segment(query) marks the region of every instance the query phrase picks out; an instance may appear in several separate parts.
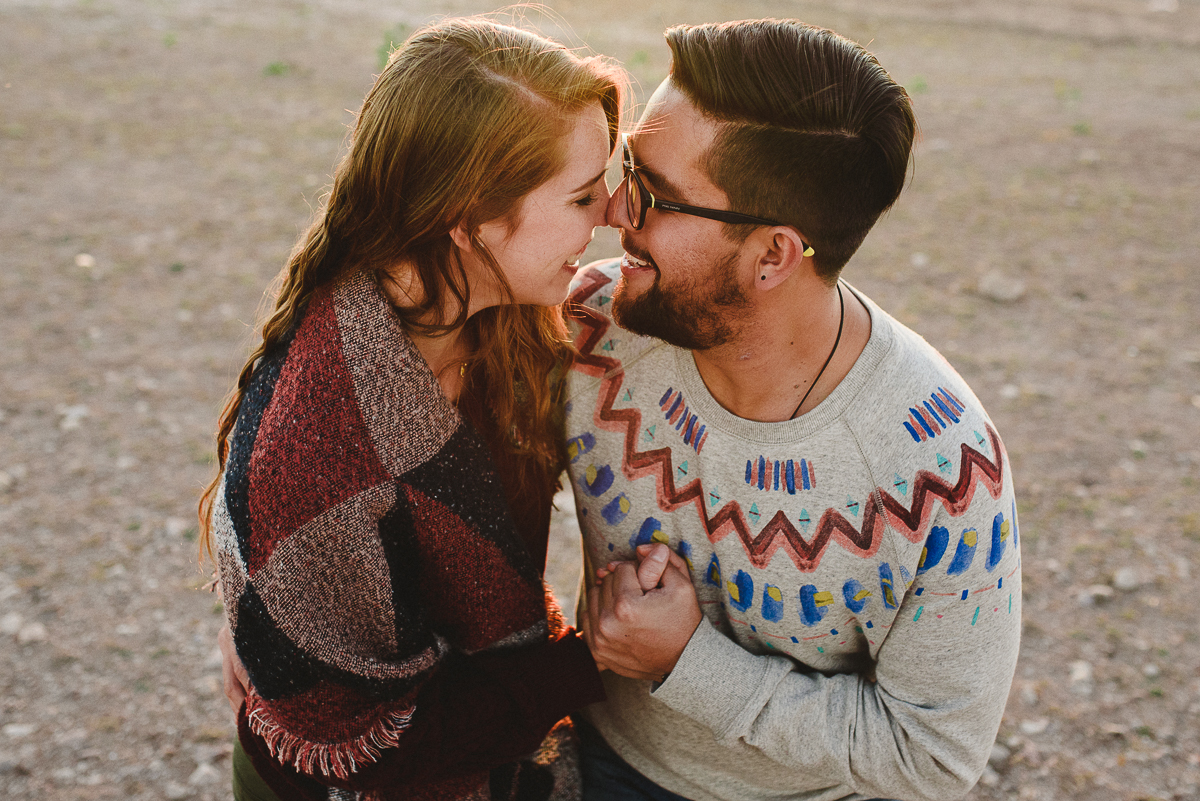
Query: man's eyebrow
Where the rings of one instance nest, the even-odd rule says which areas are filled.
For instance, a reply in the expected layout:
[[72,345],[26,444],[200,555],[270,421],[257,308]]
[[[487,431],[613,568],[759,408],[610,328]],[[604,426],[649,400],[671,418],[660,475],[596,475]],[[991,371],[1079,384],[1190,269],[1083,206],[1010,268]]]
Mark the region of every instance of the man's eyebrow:
[[641,175],[673,198],[681,202],[684,196],[684,192],[676,185],[664,176],[643,163],[639,163],[633,153],[632,147],[630,147],[630,154],[634,161],[635,168]]
[[652,184],[656,187],[661,189],[667,195],[681,202],[684,196],[684,192],[677,186],[667,178],[651,168],[639,165],[637,169],[640,174]]
[[568,194],[572,195],[582,191],[594,185],[604,176],[607,171],[607,167],[604,168],[597,175],[583,183],[578,188],[571,190]]

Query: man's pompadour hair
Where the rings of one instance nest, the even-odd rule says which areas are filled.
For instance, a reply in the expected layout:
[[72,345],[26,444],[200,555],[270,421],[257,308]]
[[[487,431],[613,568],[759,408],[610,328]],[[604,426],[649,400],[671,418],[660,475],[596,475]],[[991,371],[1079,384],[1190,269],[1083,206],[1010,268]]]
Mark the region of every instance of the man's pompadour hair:
[[[702,166],[738,211],[792,225],[802,232],[816,251],[814,261],[818,274],[832,284],[880,215],[896,201],[906,180],[916,123],[908,95],[863,47],[831,31],[797,21],[768,19],[670,28],[665,34],[673,55],[671,80],[703,112],[723,125]],[[732,238],[744,238],[752,228],[730,225]]]

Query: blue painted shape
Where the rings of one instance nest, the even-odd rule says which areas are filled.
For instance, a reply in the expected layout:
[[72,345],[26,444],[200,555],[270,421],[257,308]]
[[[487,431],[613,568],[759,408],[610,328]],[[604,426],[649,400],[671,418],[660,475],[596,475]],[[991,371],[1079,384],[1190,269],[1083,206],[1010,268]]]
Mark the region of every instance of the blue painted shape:
[[614,480],[614,474],[610,466],[605,465],[594,468],[594,476],[589,477],[590,470],[584,472],[579,481],[581,488],[591,496],[598,497],[604,494],[611,486]]
[[959,575],[966,571],[971,565],[978,546],[978,534],[976,530],[968,528],[963,530],[954,556],[947,570],[947,575]]
[[722,575],[719,560],[715,552],[711,558],[705,576],[705,583],[717,587],[721,587]]
[[934,526],[927,537],[923,548],[921,557],[915,574],[919,576],[931,568],[939,564],[944,555],[948,545],[949,532],[947,528],[942,526]]
[[896,609],[898,604],[894,590],[894,580],[893,573],[888,563],[881,563],[878,568],[882,598],[885,608],[890,609]]
[[752,464],[751,460],[747,460],[746,464],[745,473],[745,483],[750,484],[752,477]]
[[915,408],[910,407],[909,410],[913,417],[931,438],[936,436],[934,432],[925,420],[922,414]]
[[909,422],[905,421],[903,424],[908,431],[915,442],[921,442],[920,437],[917,432]]
[[1002,512],[995,515],[992,527],[991,546],[985,564],[986,569],[990,572],[999,564],[1005,551],[1009,532],[1007,531],[1009,527]]
[[788,493],[794,495],[796,491],[795,480],[795,464],[793,460],[789,459],[787,462],[786,471],[786,486]]
[[912,575],[904,565],[898,565],[901,579],[907,587],[911,583],[913,579]]
[[694,572],[693,558],[693,550],[691,544],[685,541],[680,541],[677,551],[680,556],[687,564],[689,573]]
[[812,485],[810,473],[806,459],[801,459],[801,470],[802,486],[804,490],[810,490]]
[[806,534],[811,523],[811,518],[807,510],[802,508],[798,521],[801,527],[802,532]]
[[959,423],[959,418],[943,401],[936,393],[932,398],[940,410],[955,423]]
[[802,623],[806,626],[811,627],[821,622],[826,615],[831,605],[824,602],[824,598],[818,598],[818,594],[826,597],[829,593],[818,593],[816,585],[809,584],[801,587],[798,595],[799,603],[799,615]]
[[761,612],[763,618],[769,621],[777,622],[782,619],[784,606],[782,592],[779,587],[770,584],[766,584],[763,591]]
[[673,403],[665,413],[666,418],[669,420],[681,404],[683,400],[681,392],[675,399]]
[[581,456],[591,451],[595,445],[595,436],[590,432],[585,432],[577,436],[569,439],[566,444],[567,452],[570,462],[574,463]]
[[923,405],[925,408],[932,416],[943,428],[947,428],[948,424],[940,416],[929,402],[924,400]]
[[658,405],[661,407],[664,405],[673,392],[673,388],[669,387],[661,398]]
[[601,512],[602,516],[609,525],[616,525],[622,522],[629,513],[631,506],[631,502],[625,493],[620,493],[604,506]]
[[765,483],[765,457],[760,455],[757,466],[758,472],[757,488],[760,490],[764,489]]
[[941,387],[937,389],[942,393],[946,400],[957,408],[960,413],[965,412],[965,407],[958,403],[948,391]]
[[870,602],[872,593],[868,590],[864,590],[860,582],[855,579],[850,579],[843,584],[842,592],[844,601],[847,607],[852,613],[856,615],[862,612]]
[[776,461],[773,467],[773,490],[777,491],[779,490],[780,474],[780,463]]
[[631,549],[635,549],[640,545],[649,544],[655,542],[666,542],[667,538],[663,531],[661,522],[657,519],[653,517],[648,517],[643,522],[636,533],[631,537],[629,542]]
[[685,407],[683,412],[680,416],[675,425],[675,428],[678,432],[689,418],[690,411],[690,407],[686,406]]
[[686,444],[690,444],[690,438],[697,418],[693,415],[689,420],[683,432],[683,438]]
[[726,590],[729,595],[731,606],[741,612],[747,611],[753,604],[754,583],[752,577],[743,570],[739,570],[732,581],[726,581]]

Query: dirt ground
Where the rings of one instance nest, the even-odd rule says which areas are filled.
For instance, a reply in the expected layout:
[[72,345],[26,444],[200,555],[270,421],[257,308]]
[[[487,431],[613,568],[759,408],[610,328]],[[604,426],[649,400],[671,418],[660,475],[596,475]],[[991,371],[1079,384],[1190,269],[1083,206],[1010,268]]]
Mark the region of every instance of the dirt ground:
[[[233,720],[221,694],[214,639],[223,611],[198,567],[194,502],[214,471],[212,433],[220,403],[251,343],[262,294],[316,205],[356,108],[378,69],[381,47],[434,15],[488,10],[474,2],[107,0],[0,0],[0,796],[11,799],[226,799]],[[1195,0],[821,2],[584,2],[550,3],[580,41],[627,64],[644,94],[666,73],[667,51],[660,34],[668,23],[790,15],[833,28],[868,45],[913,95],[923,133],[911,185],[848,268],[846,277],[939,348],[977,391],[1006,439],[1019,490],[1026,592],[1022,658],[992,763],[971,799],[1200,799],[1200,640],[1191,603],[1200,571],[1200,90],[1200,4]],[[570,597],[575,577],[571,523],[564,513],[557,522],[551,578]],[[616,240],[605,233],[589,255],[613,255]]]

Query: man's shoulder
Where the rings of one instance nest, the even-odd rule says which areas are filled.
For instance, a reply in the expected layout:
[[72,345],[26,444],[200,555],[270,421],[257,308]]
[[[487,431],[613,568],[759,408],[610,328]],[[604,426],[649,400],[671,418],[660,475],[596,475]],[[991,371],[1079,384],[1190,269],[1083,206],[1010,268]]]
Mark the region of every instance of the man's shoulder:
[[570,292],[570,303],[600,311],[606,316],[610,316],[612,293],[621,275],[619,258],[611,258],[592,262],[580,268],[572,282]]
[[893,458],[913,447],[923,450],[936,440],[940,446],[953,439],[976,444],[993,425],[983,405],[965,380],[943,355],[920,335],[890,315],[874,302],[859,293],[870,308],[874,330],[871,338],[885,344],[880,350],[875,367],[861,387],[847,414],[867,440],[892,453]]

